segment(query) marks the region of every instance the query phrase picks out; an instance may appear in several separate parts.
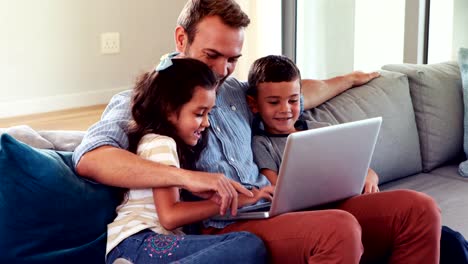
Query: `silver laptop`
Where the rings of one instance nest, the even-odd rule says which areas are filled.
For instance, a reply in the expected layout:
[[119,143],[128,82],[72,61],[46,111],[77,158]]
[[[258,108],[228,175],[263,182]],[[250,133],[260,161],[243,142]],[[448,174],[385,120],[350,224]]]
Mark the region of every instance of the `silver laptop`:
[[309,208],[344,199],[361,194],[363,189],[364,183],[375,146],[382,121],[381,117],[367,119],[298,132],[289,135],[286,144],[273,199],[271,203],[261,203],[240,208],[236,217],[228,214],[221,216],[214,216],[212,220],[229,220],[269,218],[284,213]]

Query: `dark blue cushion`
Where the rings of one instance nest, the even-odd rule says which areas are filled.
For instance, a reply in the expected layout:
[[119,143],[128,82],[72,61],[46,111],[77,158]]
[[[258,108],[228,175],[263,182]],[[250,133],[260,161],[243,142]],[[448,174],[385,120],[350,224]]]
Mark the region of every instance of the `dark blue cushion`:
[[8,134],[2,134],[0,140],[0,263],[104,263],[107,224],[115,218],[115,208],[119,202],[119,192],[115,189],[88,181],[76,175],[73,169],[71,152],[61,152],[50,150],[35,149],[16,140]]

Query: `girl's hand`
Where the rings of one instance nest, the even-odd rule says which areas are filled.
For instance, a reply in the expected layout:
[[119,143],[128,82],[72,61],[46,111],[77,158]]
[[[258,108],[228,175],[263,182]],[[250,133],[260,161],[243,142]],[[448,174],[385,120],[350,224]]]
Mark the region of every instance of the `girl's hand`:
[[365,181],[364,187],[363,190],[363,194],[379,192],[378,183],[379,181],[378,176],[375,171],[369,168],[368,171]]
[[249,197],[243,194],[239,194],[239,198],[238,199],[239,203],[239,207],[243,207],[244,206],[253,204],[257,202],[261,199],[265,199],[269,201],[272,201],[273,196],[275,188],[275,186],[274,185],[270,185],[259,189],[255,188],[254,187],[251,191],[254,195],[253,197]]

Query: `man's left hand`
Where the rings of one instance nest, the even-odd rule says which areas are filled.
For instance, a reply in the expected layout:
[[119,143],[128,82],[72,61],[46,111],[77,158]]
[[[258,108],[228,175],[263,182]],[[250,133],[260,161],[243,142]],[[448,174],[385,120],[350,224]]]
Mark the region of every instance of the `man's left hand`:
[[380,76],[380,73],[378,72],[373,72],[367,73],[360,71],[355,71],[349,74],[350,79],[351,78],[353,87],[358,86],[365,84],[374,79]]

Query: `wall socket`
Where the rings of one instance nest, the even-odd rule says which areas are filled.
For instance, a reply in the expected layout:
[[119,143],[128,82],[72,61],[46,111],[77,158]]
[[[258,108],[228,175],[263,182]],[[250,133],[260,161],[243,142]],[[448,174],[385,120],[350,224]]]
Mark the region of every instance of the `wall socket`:
[[118,32],[107,32],[101,34],[101,53],[104,54],[115,54],[120,52],[120,33]]

